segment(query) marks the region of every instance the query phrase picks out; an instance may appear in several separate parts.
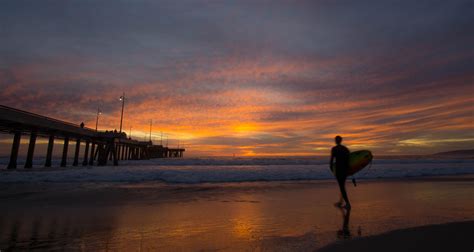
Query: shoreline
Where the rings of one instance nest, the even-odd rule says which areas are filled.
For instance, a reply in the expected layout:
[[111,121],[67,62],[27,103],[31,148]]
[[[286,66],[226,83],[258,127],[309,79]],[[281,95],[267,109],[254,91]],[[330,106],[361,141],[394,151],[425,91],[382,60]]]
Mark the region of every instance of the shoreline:
[[389,252],[410,251],[428,251],[432,252],[443,251],[469,251],[473,249],[474,243],[472,240],[472,230],[474,230],[474,220],[458,222],[418,226],[410,228],[393,230],[382,234],[359,238],[352,240],[335,242],[317,250],[317,252],[362,251],[385,251]]
[[[1,181],[0,183],[7,185],[18,184],[55,184],[59,185],[63,183],[72,184],[102,183],[109,184],[142,184],[144,183],[170,185],[168,186],[179,185],[187,185],[191,186],[206,185],[217,185],[257,183],[313,183],[334,181],[333,176],[328,178],[306,179],[284,179],[266,180],[268,179],[241,181],[213,181],[191,182],[170,182],[162,179],[150,180],[133,180],[129,181],[121,180],[93,180],[89,181],[85,180],[44,181]],[[356,178],[357,185],[361,182],[394,182],[403,181],[407,182],[414,181],[451,181],[456,180],[461,181],[470,180],[474,180],[474,173],[468,172],[468,173],[429,175],[410,176],[400,177],[391,177],[363,178],[365,177]],[[21,172],[19,173],[49,172],[83,170],[93,170],[93,168],[81,168],[77,169],[63,168],[60,169],[48,168],[40,170],[0,170],[0,176],[4,173],[10,173]],[[352,186],[351,177],[347,177],[347,186]]]

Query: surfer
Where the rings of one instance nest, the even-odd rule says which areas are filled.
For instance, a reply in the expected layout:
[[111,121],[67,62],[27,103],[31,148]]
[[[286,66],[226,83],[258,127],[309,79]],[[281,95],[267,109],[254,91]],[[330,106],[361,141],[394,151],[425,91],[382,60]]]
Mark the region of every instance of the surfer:
[[[345,202],[345,208],[350,210],[351,206],[346,192],[345,186],[345,182],[347,177],[347,172],[349,169],[349,158],[350,152],[348,148],[341,144],[342,140],[342,136],[336,136],[335,138],[336,146],[333,147],[331,151],[330,168],[335,165],[335,173],[337,181],[339,185],[341,196],[339,202],[335,204],[339,207],[342,207],[343,199]],[[334,160],[336,161],[334,165]]]

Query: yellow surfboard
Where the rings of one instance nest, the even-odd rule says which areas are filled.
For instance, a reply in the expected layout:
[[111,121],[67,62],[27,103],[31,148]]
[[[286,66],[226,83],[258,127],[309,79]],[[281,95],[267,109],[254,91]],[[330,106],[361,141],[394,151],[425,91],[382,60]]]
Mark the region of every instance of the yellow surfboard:
[[[347,176],[350,176],[358,172],[364,168],[372,161],[373,157],[371,151],[367,150],[361,150],[359,151],[351,152],[349,158],[349,169],[347,172]],[[334,175],[335,175],[335,170],[336,168],[334,164],[332,164],[331,170]]]

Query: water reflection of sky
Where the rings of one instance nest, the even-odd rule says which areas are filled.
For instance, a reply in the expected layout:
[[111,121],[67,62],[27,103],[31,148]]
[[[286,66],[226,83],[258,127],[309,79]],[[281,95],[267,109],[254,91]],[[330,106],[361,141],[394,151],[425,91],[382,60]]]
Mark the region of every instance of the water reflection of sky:
[[356,188],[349,186],[349,193],[354,209],[349,213],[336,208],[331,204],[338,199],[336,184],[326,182],[312,183],[249,183],[244,186],[212,185],[155,187],[151,186],[115,187],[89,187],[79,190],[66,189],[61,193],[51,191],[34,194],[19,193],[16,197],[5,197],[4,212],[0,218],[0,249],[27,249],[138,250],[142,249],[159,250],[207,250],[218,249],[235,251],[244,249],[269,250],[285,249],[294,250],[311,250],[337,240],[380,233],[394,229],[436,223],[466,220],[472,216],[474,205],[470,200],[473,190],[469,183],[458,182],[362,182]]

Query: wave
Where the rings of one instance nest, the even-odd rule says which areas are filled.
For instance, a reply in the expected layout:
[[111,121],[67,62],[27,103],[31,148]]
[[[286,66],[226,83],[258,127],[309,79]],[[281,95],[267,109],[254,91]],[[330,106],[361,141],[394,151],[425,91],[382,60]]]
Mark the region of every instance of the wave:
[[[123,162],[121,166],[115,167],[110,166],[104,167],[71,167],[53,170],[33,169],[25,173],[22,169],[0,172],[0,182],[6,183],[29,182],[132,182],[161,181],[169,183],[249,182],[256,181],[318,180],[330,179],[334,177],[328,169],[327,161],[319,160],[280,160],[274,165],[275,160],[266,159],[266,163],[248,165],[240,163],[236,164],[234,160],[217,160],[213,159],[196,161],[192,159],[174,160],[157,160],[129,161]],[[375,160],[372,166],[361,171],[354,176],[359,179],[390,178],[468,174],[474,174],[474,160],[428,160]]]
[[[271,158],[220,158],[179,158],[175,159],[171,158],[166,159],[134,160],[127,160],[119,161],[121,166],[141,166],[145,165],[166,166],[253,166],[264,166],[271,165],[275,166],[284,165],[327,165],[329,157],[293,157]],[[383,159],[375,159],[373,163],[380,164],[401,164],[424,163],[451,163],[474,162],[474,159],[457,159],[435,158],[404,158],[400,159],[396,158],[387,158]],[[41,166],[45,161],[45,157],[36,157],[32,162],[38,166]],[[9,159],[5,157],[0,157],[0,165],[7,166]],[[52,163],[53,167],[58,167],[61,161],[60,158],[53,158]],[[25,164],[25,158],[23,157],[17,161],[19,167]],[[71,165],[74,159],[70,157],[67,164]],[[79,163],[82,163],[82,158],[80,158]]]

